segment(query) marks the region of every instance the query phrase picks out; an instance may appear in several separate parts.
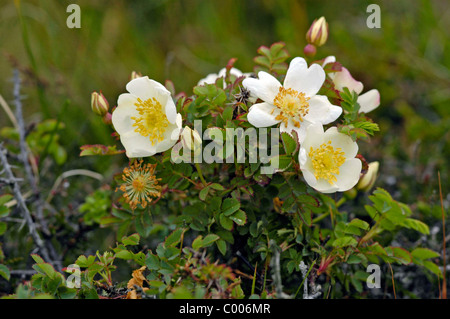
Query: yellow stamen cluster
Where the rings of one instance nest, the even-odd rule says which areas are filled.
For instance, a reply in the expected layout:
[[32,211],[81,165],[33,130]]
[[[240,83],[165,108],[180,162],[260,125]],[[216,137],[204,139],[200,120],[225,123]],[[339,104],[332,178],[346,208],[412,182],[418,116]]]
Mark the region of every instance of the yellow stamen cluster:
[[[308,101],[310,98],[305,96],[304,92],[299,92],[290,88],[286,89],[280,86],[279,91],[274,100],[274,105],[280,110],[280,114],[275,118],[278,121],[282,121],[287,128],[289,119],[291,119],[295,127],[299,128],[302,121],[303,123],[303,118],[308,114],[309,110],[309,105]],[[273,113],[275,109],[273,109],[272,112]]]
[[139,98],[135,104],[137,110],[141,116],[137,118],[138,117],[131,117],[131,119],[135,121],[132,127],[136,127],[135,131],[146,137],[148,136],[154,146],[156,142],[160,142],[164,140],[164,133],[169,124],[167,117],[160,103],[154,98],[143,101]]
[[331,141],[328,141],[328,143],[324,143],[317,148],[316,149],[310,148],[309,156],[311,159],[314,172],[316,179],[324,179],[331,184],[337,181],[336,175],[339,175],[339,168],[345,161],[344,153],[341,148],[335,148],[331,145]]
[[153,201],[151,197],[159,197],[160,195],[161,186],[157,184],[160,179],[156,179],[154,175],[156,164],[143,164],[143,160],[140,161],[136,161],[128,167],[124,168],[122,176],[123,183],[116,191],[119,189],[124,193],[123,196],[132,209],[136,209],[139,203],[143,209],[144,208]]

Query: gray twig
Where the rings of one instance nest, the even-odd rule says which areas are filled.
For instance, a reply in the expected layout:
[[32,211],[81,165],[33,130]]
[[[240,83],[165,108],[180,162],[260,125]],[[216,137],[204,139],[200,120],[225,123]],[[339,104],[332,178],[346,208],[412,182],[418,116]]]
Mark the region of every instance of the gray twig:
[[26,130],[24,121],[23,117],[22,104],[20,94],[20,90],[21,82],[19,72],[16,68],[14,71],[14,88],[13,92],[14,96],[14,101],[16,108],[16,118],[18,126],[19,139],[20,155],[21,161],[23,162],[26,175],[27,179],[30,184],[32,188],[34,193],[38,193],[36,182],[30,165],[28,160],[28,156],[26,140]]
[[19,72],[16,68],[13,75],[14,89],[13,88],[14,102],[16,108],[15,112],[16,112],[17,127],[19,135],[20,159],[24,166],[26,178],[28,182],[31,186],[33,193],[35,197],[36,217],[39,223],[44,234],[50,235],[48,228],[47,222],[45,220],[43,213],[43,202],[40,195],[37,183],[36,178],[33,173],[29,160],[29,156],[27,144],[26,139],[26,129],[24,120],[23,115],[23,110],[21,98],[20,93],[21,84],[21,80],[19,74]]
[[18,206],[21,210],[28,226],[31,235],[35,243],[38,247],[44,259],[51,260],[47,249],[36,228],[36,226],[32,218],[21,192],[19,184],[15,181],[16,179],[9,164],[7,160],[6,154],[6,150],[3,146],[3,143],[0,143],[0,160],[2,164],[7,177],[11,182],[12,180],[11,187]]
[[269,245],[272,249],[273,253],[273,256],[271,260],[271,266],[273,271],[272,274],[273,282],[275,286],[275,290],[276,292],[277,298],[284,299],[288,299],[292,298],[291,296],[283,292],[283,288],[281,276],[280,255],[279,247],[276,244],[272,239],[269,243]]
[[308,267],[302,260],[299,265],[300,270],[303,278],[304,284],[303,289],[304,287],[303,299],[315,299],[321,295],[321,286],[315,284],[314,279],[313,279],[309,281],[309,285],[311,289],[311,294],[308,293]]

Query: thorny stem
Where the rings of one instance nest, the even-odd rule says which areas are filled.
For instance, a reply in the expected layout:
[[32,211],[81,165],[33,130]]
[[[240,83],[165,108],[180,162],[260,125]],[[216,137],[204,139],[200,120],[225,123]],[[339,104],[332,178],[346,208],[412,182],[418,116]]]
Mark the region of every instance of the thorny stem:
[[178,172],[174,171],[172,172],[177,175],[178,175],[187,180],[191,183],[196,186],[197,184],[197,183],[188,177]]
[[20,153],[21,160],[24,165],[26,176],[32,188],[34,193],[38,193],[36,182],[30,166],[28,160],[28,155],[26,145],[26,136],[25,124],[23,118],[22,105],[20,95],[20,89],[21,81],[19,76],[19,72],[16,68],[14,71],[14,100],[16,108],[16,118],[18,126]]
[[[48,226],[43,213],[43,206],[38,187],[37,177],[38,175],[36,167],[35,169],[36,175],[33,174],[33,170],[29,162],[35,162],[30,152],[29,154],[29,147],[26,141],[26,129],[23,117],[23,109],[20,95],[21,81],[18,70],[16,68],[13,75],[14,85],[13,91],[14,99],[14,103],[16,107],[16,115],[17,129],[19,136],[19,143],[20,153],[19,157],[24,166],[25,174],[28,182],[31,186],[32,191],[35,198],[36,218],[38,219],[44,234],[50,235],[50,231],[48,230]],[[54,252],[53,247],[49,247],[53,255]],[[56,254],[54,254],[55,259],[57,259]]]
[[8,179],[12,180],[11,186],[18,206],[21,210],[23,214],[29,229],[29,231],[34,241],[38,247],[44,259],[51,261],[50,256],[44,242],[37,231],[36,226],[32,218],[21,192],[20,187],[16,181],[10,165],[7,160],[5,147],[4,149],[3,144],[4,143],[0,143],[0,160],[3,166]]

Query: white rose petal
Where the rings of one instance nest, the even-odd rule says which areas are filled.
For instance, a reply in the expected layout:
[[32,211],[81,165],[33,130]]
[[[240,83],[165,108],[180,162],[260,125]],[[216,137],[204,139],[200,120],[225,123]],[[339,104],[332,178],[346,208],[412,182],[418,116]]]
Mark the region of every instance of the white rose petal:
[[[222,68],[218,73],[213,73],[209,74],[204,78],[199,81],[197,85],[212,84],[214,84],[218,78],[223,77],[225,77],[226,73],[226,68]],[[230,69],[230,75],[232,75],[236,77],[237,78],[243,76],[249,77],[250,73],[244,73],[238,69],[234,67]],[[223,86],[225,89],[226,85],[225,81]]]
[[[380,95],[379,90],[373,89],[361,95],[364,87],[362,82],[355,80],[350,73],[349,70],[344,67],[342,67],[341,71],[329,73],[329,77],[331,78],[337,90],[342,91],[345,86],[351,91],[355,91],[359,96],[357,101],[360,106],[359,113],[367,113],[377,108],[380,104]],[[327,64],[336,62],[335,56],[329,56],[324,59],[323,66]]]

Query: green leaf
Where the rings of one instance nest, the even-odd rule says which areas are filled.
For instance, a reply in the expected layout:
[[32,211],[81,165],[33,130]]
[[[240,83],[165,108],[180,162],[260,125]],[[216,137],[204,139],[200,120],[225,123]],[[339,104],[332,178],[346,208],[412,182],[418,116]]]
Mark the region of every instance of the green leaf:
[[203,247],[207,247],[209,246],[220,238],[218,235],[214,234],[209,234],[203,238],[202,248]]
[[402,226],[413,229],[420,232],[421,233],[427,235],[430,233],[428,225],[418,220],[410,218],[407,218],[403,221]]
[[269,69],[270,69],[271,65],[271,62],[267,56],[262,56],[262,55],[254,58],[254,62],[259,65],[263,66]]
[[219,221],[222,227],[226,229],[227,230],[232,230],[233,228],[233,221],[229,218],[223,214],[220,214],[219,217]]
[[209,191],[210,187],[211,186],[207,186],[205,187],[199,192],[199,196],[200,200],[205,201]]
[[39,255],[35,254],[31,254],[31,256],[36,263],[38,264],[45,263],[45,262]]
[[220,212],[222,203],[222,198],[217,196],[216,197],[212,197],[207,208],[211,210],[211,212],[216,213]]
[[443,277],[442,273],[440,269],[437,265],[432,262],[428,260],[424,261],[424,267],[439,277]]
[[363,262],[367,262],[367,257],[362,254],[358,254],[356,255],[350,255],[348,259],[347,258],[347,263],[350,264],[359,264]]
[[298,211],[303,222],[309,227],[312,225],[312,213],[311,209],[307,206],[303,206],[303,207],[298,210]]
[[85,268],[87,268],[92,265],[95,261],[96,257],[91,255],[87,257],[83,255],[79,256],[75,263],[79,266]]
[[222,113],[222,117],[226,123],[227,120],[228,121],[232,120],[234,111],[234,108],[230,106],[227,106]]
[[247,217],[244,211],[240,210],[237,211],[237,212],[230,216],[228,217],[237,224],[241,226],[245,225],[247,218]]
[[157,280],[151,280],[147,282],[149,283],[148,284],[152,287],[158,288],[164,286],[165,286],[164,282]]
[[351,281],[356,290],[360,293],[363,291],[363,286],[361,282],[362,281],[360,281],[356,278],[355,277],[351,277]]
[[198,85],[200,86],[195,86],[193,89],[194,94],[198,95],[199,96],[206,96],[208,94],[209,90],[207,86],[205,85]]
[[173,246],[177,244],[181,241],[182,234],[184,233],[184,229],[182,228],[177,228],[168,236],[167,237],[164,243],[165,247],[169,247]]
[[53,266],[47,263],[37,263],[39,264],[35,264],[31,267],[34,269],[39,273],[48,277],[53,278],[56,272],[53,267]]
[[195,250],[197,250],[202,247],[203,247],[203,240],[202,235],[200,235],[196,238],[195,238],[192,244],[192,248]]
[[233,198],[227,198],[223,201],[222,206],[222,212],[225,216],[229,216],[238,210],[239,210],[240,206],[240,205],[239,201]]
[[356,218],[355,218],[347,225],[350,226],[354,226],[366,231],[369,230],[370,226],[368,223],[360,219]]
[[222,239],[218,239],[216,242],[216,244],[218,248],[222,255],[225,255],[227,250],[227,246],[226,242]]
[[0,235],[2,235],[6,232],[7,228],[7,224],[4,222],[0,222]]
[[138,245],[140,240],[140,238],[139,234],[135,233],[127,237],[123,237],[122,240],[121,240],[124,245]]
[[257,53],[258,53],[267,57],[270,57],[271,56],[271,52],[269,48],[266,46],[261,46],[257,49]]
[[348,236],[344,236],[335,240],[332,245],[334,247],[341,248],[349,246],[353,246],[354,248],[357,244],[357,241],[352,237]]
[[0,218],[7,217],[9,215],[10,211],[10,209],[8,207],[4,206],[0,206]]
[[286,46],[285,43],[281,42],[276,42],[272,44],[270,48],[270,52],[271,56],[275,56],[279,55],[283,48]]
[[8,282],[10,278],[10,271],[8,267],[2,264],[0,264],[0,276],[1,276],[7,280]]
[[148,269],[151,270],[158,270],[160,267],[160,262],[158,256],[154,255],[150,253],[146,256],[146,259],[145,263]]
[[1,206],[12,200],[13,196],[9,194],[4,194],[6,195],[1,195],[0,198],[0,206]]
[[62,300],[63,299],[74,299],[77,294],[77,289],[73,288],[68,288],[63,286],[58,288],[58,293]]
[[427,248],[419,248],[421,247],[414,249],[411,253],[412,256],[416,258],[424,260],[427,259],[436,258],[440,256],[440,254]]
[[[225,93],[223,89],[218,88],[215,84],[205,84],[203,85],[194,87],[193,91],[196,95],[200,96],[204,96],[212,103],[216,105],[221,105],[225,102],[227,98]],[[199,105],[203,107],[203,104]]]
[[118,258],[122,259],[127,260],[133,259],[133,253],[127,250],[119,250],[121,251],[117,252],[115,256]]
[[393,255],[399,263],[406,265],[410,264],[412,262],[412,258],[410,253],[405,249],[398,247],[389,247],[392,249]]
[[223,191],[226,189],[223,186],[217,183],[211,183],[213,184],[209,185],[212,189],[219,191]]
[[367,247],[368,250],[377,255],[383,256],[387,256],[387,253],[385,249],[378,243],[375,243]]
[[282,140],[284,149],[285,149],[287,155],[291,155],[297,151],[299,145],[295,139],[289,134],[285,132],[282,132],[281,135]]
[[270,159],[270,162],[272,166],[276,168],[276,172],[280,172],[285,170],[289,168],[291,166],[292,162],[292,156],[288,155],[279,155]]

